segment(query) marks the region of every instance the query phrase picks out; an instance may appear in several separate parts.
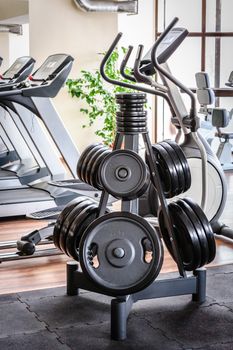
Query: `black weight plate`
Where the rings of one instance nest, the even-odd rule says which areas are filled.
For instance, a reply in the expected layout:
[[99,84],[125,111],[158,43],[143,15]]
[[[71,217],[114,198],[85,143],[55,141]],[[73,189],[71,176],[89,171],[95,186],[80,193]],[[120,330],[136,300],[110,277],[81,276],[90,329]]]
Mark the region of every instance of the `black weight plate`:
[[[162,265],[163,257],[163,247],[160,239],[157,233],[149,223],[144,219],[134,214],[126,212],[114,212],[100,217],[90,224],[82,236],[79,247],[81,267],[86,276],[104,292],[109,293],[114,296],[125,295],[137,292],[145,288],[153,282],[159,273]],[[151,261],[145,260],[145,240],[148,241],[151,252]],[[93,266],[91,257],[93,244],[95,249],[97,258],[99,263],[98,267]]]
[[138,128],[147,127],[147,121],[137,121],[139,122],[133,121],[116,121],[117,126],[119,127],[123,127],[130,128],[130,127],[135,128],[135,127]]
[[129,200],[135,199],[143,194],[146,190],[149,184],[149,172],[147,166],[140,156],[136,152],[128,150],[115,150],[108,154],[102,162],[99,171],[99,178],[102,185],[107,192],[115,197],[120,199],[123,198]]
[[[66,241],[66,250],[68,255],[74,259],[78,261],[79,261],[79,246],[81,238],[84,232],[91,223],[97,218],[99,210],[97,204],[93,204],[88,206],[82,210],[72,223],[67,234]],[[108,213],[109,211],[107,208],[105,213]]]
[[175,195],[178,195],[184,192],[185,191],[186,183],[182,165],[179,158],[178,158],[176,153],[174,150],[168,143],[164,142],[160,142],[159,144],[166,149],[176,169],[178,178],[179,186],[179,190],[177,194]]
[[145,193],[139,198],[138,209],[138,214],[143,217],[152,216],[153,216],[157,217],[157,215],[159,204],[157,192],[154,186],[150,180],[150,183]]
[[125,104],[118,104],[117,108],[118,106],[117,112],[121,113],[125,112],[127,113],[131,113],[131,108],[134,109],[134,108],[138,108],[143,109],[138,113],[142,113],[146,112],[144,108],[145,104],[145,102],[141,103],[137,103]]
[[157,192],[153,183],[151,182],[150,181],[149,190],[149,198],[151,210],[151,214],[156,217],[157,217],[158,209],[159,205],[159,201]]
[[73,209],[66,217],[61,227],[60,231],[59,242],[60,248],[66,255],[66,237],[70,227],[72,223],[75,218],[79,213],[82,209],[91,204],[93,204],[94,201],[88,200],[86,200],[76,205]]
[[70,226],[66,236],[66,251],[69,256],[78,261],[79,261],[79,251],[78,251],[80,240],[82,235],[85,230],[89,225],[92,222],[97,218],[98,212],[98,205],[91,204],[86,207],[80,211],[79,210],[79,214],[75,217]]
[[183,167],[183,169],[185,176],[185,182],[186,182],[185,186],[185,190],[184,192],[188,190],[191,186],[191,174],[189,165],[186,157],[181,147],[175,142],[171,140],[166,140],[165,142],[167,143],[176,151],[177,155],[179,158]]
[[127,106],[134,105],[138,104],[136,105],[141,105],[146,103],[147,101],[147,99],[130,99],[132,100],[127,99],[123,99],[117,98],[116,101],[117,104]]
[[77,166],[77,174],[79,179],[83,181],[82,177],[81,179],[82,171],[83,163],[86,157],[86,156],[92,148],[98,146],[96,145],[100,145],[100,143],[95,143],[93,144],[92,144],[87,147],[86,148],[82,153],[78,161]]
[[193,201],[193,200],[189,198],[185,198],[183,199],[187,204],[191,205],[190,206],[196,214],[200,221],[207,238],[209,251],[209,258],[208,263],[209,263],[214,260],[216,253],[216,245],[213,231],[211,226],[205,214],[198,204]]
[[[116,117],[122,117],[126,116],[130,117],[146,117],[147,115],[147,111],[145,110],[143,105],[139,106],[140,105],[134,105],[130,106],[123,106],[122,110],[121,108],[116,111]],[[134,111],[135,108],[140,108],[140,110],[138,110]]]
[[145,122],[147,121],[147,117],[117,117],[116,119],[117,123],[118,121],[121,122],[125,121],[126,122]]
[[[194,258],[194,260],[193,265],[191,270],[195,270],[195,269],[200,267],[201,263],[201,248],[198,236],[197,237],[196,231],[192,224],[192,223],[187,215],[184,211],[177,203],[173,202],[169,204],[169,208],[171,208],[173,219],[173,221],[175,217],[175,226],[176,226],[179,233],[178,234],[179,236],[182,227],[182,223],[184,223],[185,230],[183,232],[190,237],[190,240],[192,243]],[[186,253],[184,249],[186,247],[183,247],[184,237],[181,237],[181,238],[180,242],[184,253]]]
[[103,146],[102,144],[98,144],[100,145],[96,145],[96,146],[91,148],[87,154],[86,152],[86,156],[84,160],[83,161],[82,167],[80,173],[81,179],[85,182],[86,169],[90,159],[95,152]]
[[145,111],[144,107],[145,107],[146,100],[143,100],[136,102],[137,101],[133,102],[134,101],[128,102],[122,102],[119,100],[116,101],[118,107],[117,111],[126,111],[133,112],[133,110],[131,109],[137,108],[135,109],[140,109],[141,111]]
[[91,185],[92,184],[91,175],[91,171],[95,163],[95,162],[99,155],[101,155],[105,150],[109,150],[109,148],[108,147],[103,145],[103,146],[94,153],[88,163],[88,165],[86,171],[86,179],[87,183]]
[[111,153],[111,150],[107,149],[108,150],[103,150],[95,160],[93,164],[92,168],[90,172],[90,182],[92,186],[100,190],[102,190],[102,186],[99,180],[98,175],[99,171],[99,167],[103,159],[110,153]]
[[139,102],[146,99],[146,96],[141,96],[143,95],[139,96],[140,95],[123,96],[115,95],[116,100],[118,101],[118,100],[130,103],[132,101],[137,101]]
[[140,99],[136,98],[132,99],[119,98],[120,97],[116,98],[116,103],[120,104],[121,105],[137,104],[143,104],[147,102],[147,99],[145,98],[138,98]]
[[86,158],[88,159],[85,167],[83,167],[83,174],[84,182],[87,182],[85,183],[90,184],[90,169],[92,168],[93,160],[93,159],[98,151],[99,151],[106,148],[104,145],[101,145],[94,147],[88,154]]
[[122,129],[120,130],[128,131],[132,131],[145,130],[143,131],[147,130],[147,124],[139,126],[122,125],[121,124],[120,126],[117,122],[117,130]]
[[191,221],[196,230],[197,235],[199,239],[201,250],[201,263],[199,267],[201,267],[208,263],[209,257],[209,250],[207,238],[204,231],[200,221],[196,214],[193,210],[189,205],[188,203],[181,199],[177,201],[177,203],[185,212]]
[[142,125],[147,125],[147,120],[138,119],[138,120],[127,119],[123,118],[125,119],[116,119],[117,124],[120,125],[124,126],[124,125],[128,126],[132,125],[133,126],[140,127]]
[[[168,207],[169,207],[169,213],[170,213],[173,226],[174,234],[176,238],[178,250],[179,251],[184,268],[187,271],[192,271],[196,269],[200,266],[201,260],[201,249],[198,237],[196,231],[193,227],[192,223],[186,214],[182,209],[177,203],[170,203]],[[176,261],[173,251],[168,232],[166,228],[163,215],[162,210],[159,210],[159,216],[158,214],[159,224],[160,230],[166,246],[169,252],[175,261]]]
[[147,111],[137,112],[126,111],[120,112],[122,111],[117,111],[116,114],[117,118],[120,117],[146,117],[147,113]]
[[155,159],[157,160],[158,169],[161,181],[163,186],[164,194],[166,198],[171,198],[175,196],[178,192],[179,190],[179,183],[176,169],[172,160],[170,156],[166,150],[161,146],[157,144],[151,146],[155,155]]
[[122,99],[126,100],[124,99],[130,100],[135,99],[139,100],[137,99],[144,99],[146,98],[146,94],[142,93],[118,93],[115,95],[116,99]]
[[65,207],[59,215],[54,226],[53,235],[53,239],[55,246],[59,249],[61,249],[59,243],[60,231],[64,221],[68,214],[72,211],[75,206],[84,201],[88,199],[88,198],[84,196],[81,196],[74,199],[65,206]]
[[133,112],[139,112],[144,111],[144,109],[143,105],[140,107],[141,106],[137,107],[131,107],[131,105],[129,109],[129,107],[120,106],[120,112],[128,111]]
[[100,165],[102,161],[105,157],[107,155],[112,151],[108,150],[103,150],[98,156],[93,163],[93,165],[90,172],[90,182],[92,185],[92,186],[97,188],[100,190],[102,190],[103,189],[98,177],[98,170]]
[[128,134],[133,133],[131,134],[138,133],[145,133],[147,132],[147,128],[128,128],[120,127],[116,129],[118,130],[116,131],[123,133],[130,133]]
[[[141,127],[141,125],[146,126],[147,126],[147,120],[143,121],[145,120],[132,121],[134,120],[116,120],[116,122],[117,126],[124,127],[125,124],[127,126],[125,127],[130,127],[131,124],[132,126],[133,127]],[[138,123],[140,124],[138,125],[133,125],[137,123]]]
[[135,128],[133,127],[140,128],[145,127],[147,126],[147,122],[121,122],[117,121],[117,126],[122,127],[126,127],[126,128],[130,127]]

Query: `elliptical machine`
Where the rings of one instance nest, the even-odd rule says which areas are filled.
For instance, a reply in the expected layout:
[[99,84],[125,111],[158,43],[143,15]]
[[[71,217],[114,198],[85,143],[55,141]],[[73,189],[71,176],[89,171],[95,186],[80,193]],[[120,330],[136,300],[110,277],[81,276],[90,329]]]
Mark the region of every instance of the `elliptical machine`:
[[[155,52],[158,46],[158,51],[162,51],[166,52],[162,46],[167,44],[163,43],[159,46],[160,43],[159,38],[154,45],[140,62],[140,75],[136,75],[134,70],[134,76],[137,80],[148,84],[154,87],[156,94],[162,89],[167,95],[172,105],[172,115],[171,122],[177,128],[176,142],[180,144],[188,160],[189,166],[191,170],[192,184],[189,190],[178,196],[181,197],[188,196],[195,200],[201,206],[210,222],[214,233],[233,239],[233,230],[219,221],[225,207],[227,196],[227,188],[226,179],[220,163],[218,159],[204,138],[199,134],[198,130],[200,126],[197,113],[195,96],[192,91],[185,86],[173,76],[166,61],[161,55],[159,61],[156,57]],[[180,39],[180,44],[188,34],[187,30],[183,28],[173,28],[168,36],[166,41],[169,41],[169,35],[171,39],[177,35]],[[192,106],[191,109],[191,114],[189,114],[183,101],[180,90],[186,93],[190,97]],[[158,72],[164,85],[157,84],[151,78],[151,76]],[[123,70],[126,65],[130,55],[132,48],[127,52],[122,69]],[[177,18],[173,22],[173,26],[178,20]],[[132,77],[127,77],[132,81]],[[184,140],[181,142],[182,136]]]
[[[177,128],[177,133],[176,142],[179,143],[182,135],[184,136],[184,141],[180,144],[188,160],[191,169],[192,185],[190,189],[178,197],[188,196],[194,199],[204,210],[210,222],[215,233],[226,237],[233,238],[233,230],[218,221],[224,209],[226,201],[227,193],[226,179],[219,162],[206,141],[198,132],[199,126],[199,119],[197,115],[195,95],[172,75],[166,62],[169,56],[163,47],[158,47],[158,51],[164,52],[159,56],[159,60],[156,60],[153,51],[157,48],[153,46],[141,61],[142,47],[141,47],[138,59],[140,62],[140,71],[134,70],[134,76],[127,75],[124,70],[128,61],[133,48],[130,46],[121,66],[121,72],[124,77],[129,80],[145,83],[154,87],[154,94],[160,96],[165,93],[171,102],[169,105],[172,113],[171,121]],[[173,28],[170,33],[170,38],[179,37],[180,44],[188,34],[187,30],[183,28]],[[192,103],[191,113],[189,117],[179,89],[186,93],[190,96]],[[150,77],[158,70],[164,85],[157,84]],[[168,46],[171,52],[172,44]],[[200,184],[202,184],[202,191],[200,191]],[[174,24],[176,23],[178,19],[174,19]],[[159,45],[157,40],[156,45]],[[178,41],[176,39],[176,46]]]
[[[233,169],[232,154],[232,145],[230,141],[233,139],[233,132],[224,130],[228,126],[233,114],[233,108],[230,112],[224,108],[216,107],[208,108],[208,106],[213,104],[215,99],[214,91],[211,89],[209,79],[208,73],[204,72],[199,72],[195,74],[197,88],[196,92],[198,101],[201,106],[200,113],[204,114],[206,120],[210,121],[211,125],[216,128],[216,132],[213,136],[217,137],[219,141],[219,145],[216,151],[216,154],[221,164],[224,171],[231,170]],[[208,142],[211,146],[213,139],[209,140],[208,138]]]

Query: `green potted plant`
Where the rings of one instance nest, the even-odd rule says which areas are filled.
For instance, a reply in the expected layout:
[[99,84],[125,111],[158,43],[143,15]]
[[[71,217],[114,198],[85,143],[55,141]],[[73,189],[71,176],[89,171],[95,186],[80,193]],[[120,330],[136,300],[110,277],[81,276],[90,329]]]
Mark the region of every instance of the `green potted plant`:
[[[69,94],[73,97],[75,97],[85,102],[85,107],[80,108],[80,112],[84,114],[88,119],[87,123],[82,126],[83,128],[94,125],[92,124],[101,119],[103,122],[102,128],[97,129],[95,133],[97,136],[101,137],[103,143],[110,146],[112,145],[115,136],[116,124],[115,118],[117,107],[115,100],[115,93],[128,92],[133,90],[109,84],[104,81],[101,76],[99,70],[92,71],[82,70],[79,78],[75,79],[68,79],[66,83],[67,85]],[[122,77],[117,66],[117,62],[120,54],[115,50],[106,64],[106,74],[112,79],[125,81]],[[125,48],[122,48],[123,53],[125,53]]]

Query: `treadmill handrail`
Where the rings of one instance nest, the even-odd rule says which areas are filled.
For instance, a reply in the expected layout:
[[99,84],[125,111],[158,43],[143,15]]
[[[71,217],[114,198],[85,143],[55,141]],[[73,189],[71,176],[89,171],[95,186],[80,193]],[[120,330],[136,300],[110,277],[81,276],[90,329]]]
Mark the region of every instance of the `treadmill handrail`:
[[2,97],[13,96],[18,95],[22,95],[22,90],[17,89],[13,90],[11,90],[1,91],[1,88],[0,90],[0,98]]

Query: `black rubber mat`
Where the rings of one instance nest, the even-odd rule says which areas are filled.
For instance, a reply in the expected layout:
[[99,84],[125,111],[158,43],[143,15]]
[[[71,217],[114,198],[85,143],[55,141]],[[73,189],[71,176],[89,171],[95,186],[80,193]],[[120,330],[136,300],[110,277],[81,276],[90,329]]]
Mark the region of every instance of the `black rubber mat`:
[[[228,265],[217,268],[209,268],[207,272],[207,301],[201,305],[191,302],[191,296],[184,296],[165,298],[143,301],[134,304],[128,320],[127,334],[129,338],[121,343],[110,339],[110,304],[111,298],[82,290],[79,296],[67,297],[65,287],[0,296],[0,350],[23,350],[27,349],[40,350],[78,350],[86,349],[101,350],[108,349],[119,350],[123,349],[184,350],[233,350],[233,265]],[[172,273],[166,276],[172,277]]]

